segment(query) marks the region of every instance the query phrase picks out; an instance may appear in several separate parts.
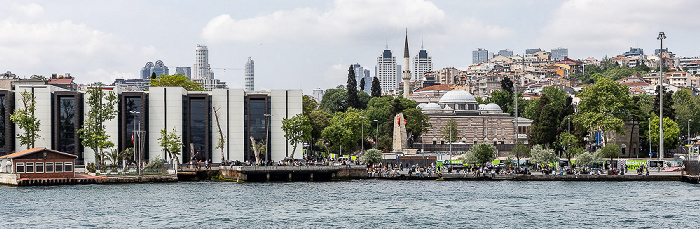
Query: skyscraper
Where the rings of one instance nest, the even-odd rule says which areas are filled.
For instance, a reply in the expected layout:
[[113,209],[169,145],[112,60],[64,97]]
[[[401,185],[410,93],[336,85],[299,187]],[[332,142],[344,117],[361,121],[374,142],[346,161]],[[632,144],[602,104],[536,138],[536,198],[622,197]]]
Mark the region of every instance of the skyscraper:
[[534,48],[530,49],[526,49],[525,55],[526,54],[533,54],[537,52],[542,51],[540,48]]
[[565,57],[568,57],[568,49],[559,47],[561,48],[556,48],[551,50],[551,58],[553,61],[557,61],[564,60]]
[[396,89],[397,85],[397,69],[396,58],[392,54],[391,50],[388,49],[388,45],[386,45],[385,49],[382,53],[377,59],[376,71],[375,76],[379,79],[380,85],[382,92],[387,92]]
[[254,91],[254,62],[251,57],[248,57],[248,61],[245,65],[245,91]]
[[169,69],[165,66],[161,60],[157,60],[155,63],[151,62],[147,62],[145,66],[141,69],[141,79],[149,79],[154,72],[156,76],[164,75],[162,74],[168,75],[169,73]]
[[499,50],[498,55],[503,56],[504,56],[508,57],[513,56],[513,51],[508,49],[503,49],[505,50]]
[[409,47],[407,37],[407,29],[406,31],[405,39],[404,58],[404,65],[403,67],[404,69],[401,76],[402,76],[403,84],[403,97],[407,99],[410,94],[410,85],[409,80],[411,79],[411,75],[409,61],[410,57],[409,56]]
[[187,78],[191,78],[191,67],[176,67],[176,74],[180,74],[189,77]]
[[211,79],[213,78],[210,66],[208,60],[208,51],[207,46],[203,45],[197,45],[196,52],[196,58],[194,66],[194,73],[192,79]]
[[473,51],[473,64],[476,64],[486,62],[489,60],[489,54],[488,50],[482,48],[478,48],[478,49]]
[[425,72],[429,72],[433,70],[432,58],[430,57],[422,44],[421,49],[414,59],[414,65],[413,80],[420,80],[422,79]]

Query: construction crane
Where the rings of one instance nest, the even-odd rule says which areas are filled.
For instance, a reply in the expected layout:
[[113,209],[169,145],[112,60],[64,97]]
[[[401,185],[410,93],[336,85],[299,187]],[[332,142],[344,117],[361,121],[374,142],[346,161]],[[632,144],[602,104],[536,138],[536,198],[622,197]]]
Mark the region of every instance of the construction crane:
[[225,73],[227,70],[245,70],[241,68],[209,68],[211,69],[215,69],[224,70]]

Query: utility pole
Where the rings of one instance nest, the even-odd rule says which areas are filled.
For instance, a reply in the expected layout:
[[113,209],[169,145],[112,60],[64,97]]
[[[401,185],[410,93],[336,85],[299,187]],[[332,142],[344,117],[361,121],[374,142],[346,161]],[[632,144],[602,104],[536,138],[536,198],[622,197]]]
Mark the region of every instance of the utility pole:
[[660,84],[659,95],[660,99],[659,101],[660,107],[660,111],[659,116],[660,122],[659,127],[660,133],[659,140],[660,138],[659,148],[660,146],[659,155],[659,160],[663,160],[664,153],[663,122],[663,109],[664,91],[663,82],[664,76],[663,65],[664,67],[663,50],[663,41],[666,37],[664,32],[660,32],[656,40],[660,40],[660,49],[659,54],[660,60],[660,64],[659,68],[660,72],[659,79],[660,77]]

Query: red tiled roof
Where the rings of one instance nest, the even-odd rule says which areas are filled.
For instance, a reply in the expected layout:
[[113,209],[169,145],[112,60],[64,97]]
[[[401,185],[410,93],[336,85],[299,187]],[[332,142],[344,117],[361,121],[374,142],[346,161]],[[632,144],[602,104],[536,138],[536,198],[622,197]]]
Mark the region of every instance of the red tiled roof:
[[413,92],[429,91],[436,90],[449,91],[454,89],[453,85],[451,84],[443,84],[439,85],[435,85],[417,90]]
[[48,84],[69,84],[73,83],[73,79],[71,78],[66,78],[62,79],[50,79],[48,82]]
[[23,156],[29,154],[45,150],[60,154],[77,158],[77,156],[75,155],[70,154],[54,150],[48,149],[47,149],[44,147],[37,147],[35,148],[34,148],[18,152],[10,154],[0,157],[1,158],[15,158]]

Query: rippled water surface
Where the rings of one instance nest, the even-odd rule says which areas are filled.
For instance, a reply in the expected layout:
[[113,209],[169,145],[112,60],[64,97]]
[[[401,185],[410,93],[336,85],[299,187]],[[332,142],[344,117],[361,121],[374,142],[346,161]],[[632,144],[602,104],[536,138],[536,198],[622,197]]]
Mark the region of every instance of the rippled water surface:
[[629,228],[633,227],[662,228],[698,228],[700,224],[700,185],[672,182],[520,182],[506,181],[494,182],[472,181],[393,181],[360,180],[339,182],[253,183],[209,182],[189,182],[154,184],[95,185],[40,187],[16,187],[0,186],[0,228],[32,227],[108,227],[112,228],[163,227],[218,228],[222,227],[277,228],[345,228],[474,228],[493,227],[548,228],[565,227],[584,228],[601,227]]

